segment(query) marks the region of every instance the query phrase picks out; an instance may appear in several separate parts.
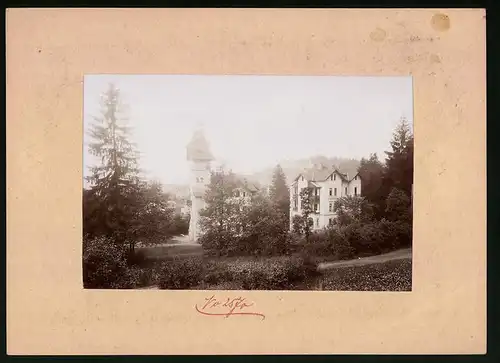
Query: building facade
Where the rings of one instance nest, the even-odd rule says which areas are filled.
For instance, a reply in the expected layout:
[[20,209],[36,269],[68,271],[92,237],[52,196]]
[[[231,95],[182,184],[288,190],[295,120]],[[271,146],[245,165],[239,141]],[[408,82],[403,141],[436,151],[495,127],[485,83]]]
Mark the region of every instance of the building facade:
[[312,168],[301,173],[294,179],[290,187],[290,229],[292,229],[294,216],[298,215],[302,215],[302,210],[300,194],[301,190],[305,188],[312,188],[312,208],[313,212],[310,216],[313,222],[313,229],[318,230],[324,228],[333,223],[335,217],[334,206],[334,202],[340,197],[361,195],[361,180],[358,173],[351,176],[342,172],[336,168],[329,168],[322,165],[315,165]]
[[196,130],[187,146],[187,159],[189,163],[190,171],[190,198],[191,202],[189,232],[189,239],[195,241],[199,238],[200,232],[199,227],[200,211],[206,206],[203,198],[208,184],[209,184],[211,172],[211,165],[214,159],[207,141],[202,130]]

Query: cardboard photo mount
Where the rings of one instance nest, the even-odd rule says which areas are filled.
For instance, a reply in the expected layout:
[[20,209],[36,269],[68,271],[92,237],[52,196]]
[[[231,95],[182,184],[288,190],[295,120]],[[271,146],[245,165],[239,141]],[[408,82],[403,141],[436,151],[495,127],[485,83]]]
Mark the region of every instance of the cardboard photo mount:
[[[258,354],[289,353],[340,354],[373,353],[396,354],[481,354],[486,352],[486,100],[485,11],[480,9],[385,10],[333,9],[7,9],[7,346],[9,355],[138,354]],[[213,317],[200,314],[194,308],[213,292],[148,290],[122,291],[84,290],[82,286],[82,150],[83,76],[102,73],[125,74],[211,74],[387,76],[409,75],[413,77],[415,153],[414,192],[413,292],[282,292],[278,291],[214,292],[219,298],[242,296],[266,317],[252,316]]]

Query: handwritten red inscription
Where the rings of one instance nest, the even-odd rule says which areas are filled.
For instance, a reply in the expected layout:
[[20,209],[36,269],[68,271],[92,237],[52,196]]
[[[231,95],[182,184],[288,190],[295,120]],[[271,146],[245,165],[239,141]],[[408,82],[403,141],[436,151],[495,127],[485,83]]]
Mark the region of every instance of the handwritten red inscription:
[[237,315],[258,316],[265,320],[265,315],[259,312],[249,310],[254,304],[250,302],[245,298],[240,297],[232,298],[228,297],[224,299],[217,299],[214,294],[211,297],[205,298],[205,303],[201,306],[195,305],[195,308],[198,313],[209,316],[223,316],[226,318],[233,315]]

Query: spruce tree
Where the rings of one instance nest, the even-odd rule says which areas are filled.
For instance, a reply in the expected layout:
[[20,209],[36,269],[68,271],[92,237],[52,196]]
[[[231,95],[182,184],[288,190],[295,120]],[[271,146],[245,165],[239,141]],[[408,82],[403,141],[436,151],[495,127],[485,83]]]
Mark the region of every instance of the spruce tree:
[[386,170],[384,184],[385,195],[388,195],[393,188],[397,188],[405,192],[411,198],[413,179],[413,142],[414,140],[412,131],[408,121],[403,117],[395,130],[390,144],[391,146],[391,150],[386,152]]
[[90,153],[99,160],[99,164],[91,167],[91,175],[88,179],[91,187],[87,196],[94,207],[91,214],[84,212],[88,219],[93,221],[94,228],[85,230],[84,224],[84,234],[93,235],[104,235],[112,238],[118,243],[125,243],[128,237],[127,232],[130,227],[129,223],[135,217],[137,205],[135,197],[139,187],[138,168],[138,155],[134,145],[129,139],[129,128],[124,124],[125,120],[123,116],[124,106],[121,101],[120,91],[111,83],[106,91],[102,96],[100,116],[93,116],[94,121],[90,128],[88,135],[91,140],[88,144]]

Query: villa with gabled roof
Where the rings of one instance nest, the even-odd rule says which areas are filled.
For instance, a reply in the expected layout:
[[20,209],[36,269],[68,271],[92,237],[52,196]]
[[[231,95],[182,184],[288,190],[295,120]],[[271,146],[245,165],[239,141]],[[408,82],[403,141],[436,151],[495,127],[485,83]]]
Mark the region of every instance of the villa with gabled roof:
[[316,164],[305,170],[296,176],[290,186],[290,230],[293,226],[293,217],[297,215],[302,215],[302,209],[300,197],[300,191],[305,188],[311,188],[313,193],[312,198],[312,206],[313,212],[310,216],[313,221],[313,229],[316,230],[324,228],[333,223],[335,216],[334,207],[334,202],[339,198],[347,196],[355,196],[361,194],[361,180],[357,171],[351,173],[339,170],[337,167],[330,167],[320,164]]

